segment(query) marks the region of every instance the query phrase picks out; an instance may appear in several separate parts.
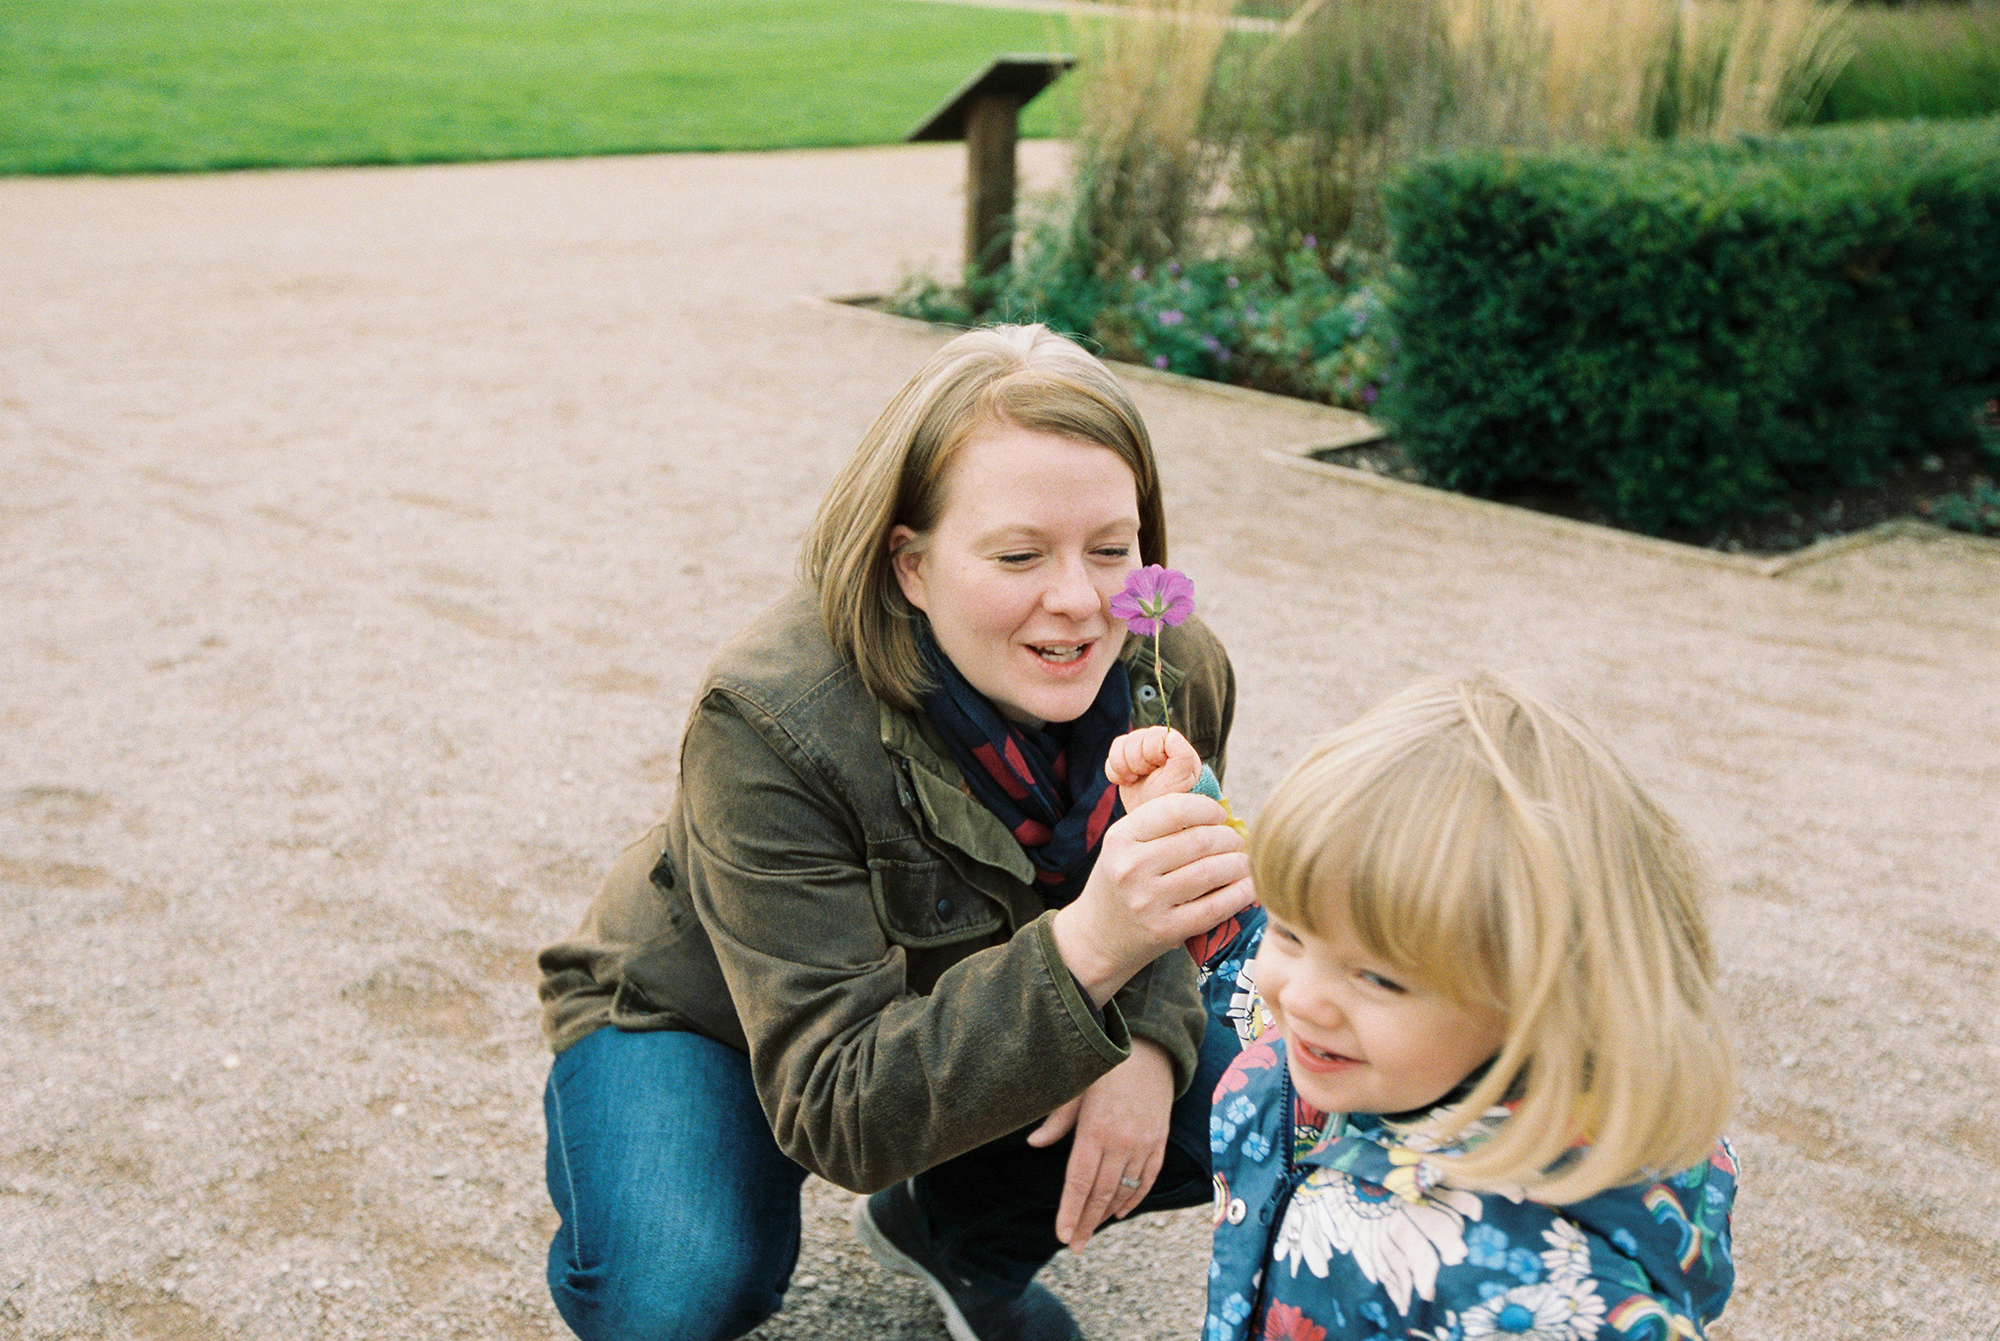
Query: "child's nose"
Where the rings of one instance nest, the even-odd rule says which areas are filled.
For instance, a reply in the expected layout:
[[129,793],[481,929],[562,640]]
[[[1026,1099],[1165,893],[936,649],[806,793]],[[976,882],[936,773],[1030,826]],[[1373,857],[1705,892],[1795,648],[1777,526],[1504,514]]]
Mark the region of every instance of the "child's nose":
[[1288,1015],[1321,1028],[1336,1028],[1346,1024],[1346,1017],[1337,1000],[1309,974],[1297,974],[1288,978],[1281,988],[1278,1005]]

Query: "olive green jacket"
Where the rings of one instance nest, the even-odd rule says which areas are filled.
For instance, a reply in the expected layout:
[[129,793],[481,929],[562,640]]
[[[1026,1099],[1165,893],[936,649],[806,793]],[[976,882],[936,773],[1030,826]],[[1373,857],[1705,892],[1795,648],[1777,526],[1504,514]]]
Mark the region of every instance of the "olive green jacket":
[[[929,720],[882,704],[827,641],[814,596],[803,588],[759,618],[719,653],[697,693],[682,745],[679,791],[670,814],[620,856],[574,934],[540,953],[545,1034],[557,1052],[599,1027],[690,1030],[747,1053],[761,1103],[781,1150],[810,1171],[854,1191],[875,1191],[1047,1115],[1128,1056],[1133,1036],[1156,1041],[1173,1057],[1180,1089],[1190,1081],[1204,1020],[1191,959],[1177,948],[1140,973],[1097,1013],[1061,960],[1025,853],[995,816],[971,796]],[[1234,673],[1217,639],[1194,620],[1164,634],[1163,675],[1174,722],[1220,775],[1234,704]],[[1160,720],[1151,639],[1130,638],[1123,658],[1133,677],[1135,726]]]

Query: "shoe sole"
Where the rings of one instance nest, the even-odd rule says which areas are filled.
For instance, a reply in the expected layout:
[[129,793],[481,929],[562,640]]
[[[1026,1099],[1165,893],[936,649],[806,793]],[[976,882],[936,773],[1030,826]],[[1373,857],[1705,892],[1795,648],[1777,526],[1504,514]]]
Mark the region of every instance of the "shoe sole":
[[943,1314],[947,1329],[954,1341],[983,1341],[971,1329],[943,1284],[916,1262],[901,1251],[878,1229],[868,1211],[868,1197],[864,1195],[856,1199],[852,1220],[856,1234],[879,1264],[899,1274],[912,1277],[924,1284]]

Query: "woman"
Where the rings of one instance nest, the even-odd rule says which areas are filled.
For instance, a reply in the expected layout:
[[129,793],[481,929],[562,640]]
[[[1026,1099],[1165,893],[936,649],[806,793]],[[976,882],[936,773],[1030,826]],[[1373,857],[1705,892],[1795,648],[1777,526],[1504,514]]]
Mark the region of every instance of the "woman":
[[[799,1250],[799,1189],[807,1171],[862,1193],[856,1229],[880,1259],[925,1281],[960,1341],[1077,1336],[1064,1307],[1030,1278],[1065,1243],[1080,1249],[1105,1218],[1207,1200],[1207,1095],[1235,1048],[1225,1030],[1205,1039],[1192,962],[1179,944],[1248,903],[1247,859],[1220,806],[1198,795],[1164,796],[1121,818],[1102,766],[1113,737],[1163,718],[1152,657],[1107,610],[1133,566],[1166,560],[1165,526],[1151,445],[1132,402],[1102,363],[1039,326],[970,331],[939,351],[883,412],[824,501],[803,548],[804,585],[721,650],[694,698],[673,812],[620,858],[573,937],[542,952],[545,1028],[557,1054],[546,1094],[549,1190],[563,1221],[550,1250],[550,1286],[562,1315],[581,1337],[738,1337],[777,1310]],[[1173,722],[1219,772],[1233,707],[1233,673],[1216,639],[1193,620],[1163,635],[1158,655]]]

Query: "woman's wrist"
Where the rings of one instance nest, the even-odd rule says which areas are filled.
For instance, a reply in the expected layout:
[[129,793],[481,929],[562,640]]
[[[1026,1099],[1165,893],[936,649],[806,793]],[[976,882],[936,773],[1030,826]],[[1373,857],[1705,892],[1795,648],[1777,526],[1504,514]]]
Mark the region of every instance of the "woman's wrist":
[[1050,930],[1058,954],[1089,1000],[1100,1010],[1137,970],[1127,969],[1115,957],[1105,954],[1100,947],[1100,938],[1090,924],[1087,908],[1080,899],[1058,910],[1051,920]]

